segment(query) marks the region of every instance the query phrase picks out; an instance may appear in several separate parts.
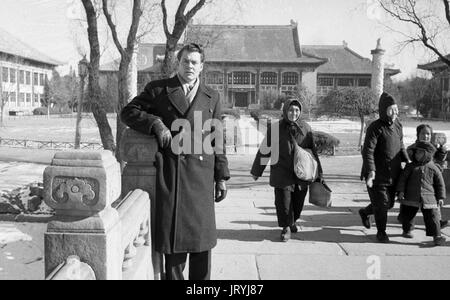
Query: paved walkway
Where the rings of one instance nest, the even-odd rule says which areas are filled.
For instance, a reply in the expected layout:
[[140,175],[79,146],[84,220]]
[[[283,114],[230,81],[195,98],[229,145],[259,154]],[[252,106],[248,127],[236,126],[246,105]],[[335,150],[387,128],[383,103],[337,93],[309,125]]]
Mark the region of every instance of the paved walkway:
[[[431,247],[431,239],[425,236],[422,217],[418,216],[418,226],[415,239],[409,240],[402,238],[400,225],[396,221],[398,206],[390,213],[388,232],[391,236],[391,244],[379,244],[375,242],[375,229],[367,230],[361,226],[357,212],[359,208],[368,204],[367,192],[357,176],[361,163],[360,156],[324,158],[322,160],[328,183],[333,190],[333,208],[323,209],[306,204],[300,223],[301,231],[293,236],[288,243],[279,242],[280,229],[277,227],[272,188],[268,187],[268,173],[258,182],[253,182],[248,173],[253,157],[248,155],[235,155],[229,157],[232,176],[229,186],[228,198],[216,206],[217,224],[219,239],[217,247],[213,250],[213,279],[247,280],[294,279],[450,279],[450,242],[443,247]],[[43,251],[43,235],[47,224],[0,222],[0,279],[44,279]],[[450,218],[450,208],[445,208],[443,217]],[[0,185],[9,174],[5,172],[0,175]],[[450,237],[450,228],[444,230],[445,236]]]

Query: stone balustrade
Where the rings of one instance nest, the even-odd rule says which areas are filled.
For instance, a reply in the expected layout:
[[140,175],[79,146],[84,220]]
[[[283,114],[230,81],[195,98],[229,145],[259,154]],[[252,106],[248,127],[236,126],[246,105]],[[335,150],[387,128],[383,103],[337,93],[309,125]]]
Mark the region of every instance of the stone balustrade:
[[69,256],[66,261],[58,266],[47,278],[47,280],[95,280],[95,274],[91,267],[87,264],[81,262],[79,256]]
[[[155,194],[156,178],[155,155],[158,150],[157,142],[155,137],[141,134],[131,129],[126,129],[122,136],[122,141],[120,145],[120,152],[125,166],[122,172],[122,196],[136,189],[140,189],[147,192],[150,196],[151,204],[151,220],[152,236],[154,236],[155,204],[154,200],[156,199]],[[152,253],[152,258],[155,275],[155,279],[161,279],[163,267],[163,256],[153,248]]]
[[[44,170],[44,201],[56,211],[55,220],[49,223],[44,237],[45,251],[45,276],[49,279],[69,279],[74,278],[70,274],[83,272],[80,268],[88,266],[92,269],[97,280],[146,279],[154,279],[154,273],[152,263],[152,247],[150,230],[150,202],[148,193],[138,189],[128,192],[125,197],[121,197],[121,175],[120,166],[110,151],[91,152],[76,151],[56,153],[51,165]],[[73,258],[75,254],[78,258],[79,263]]]

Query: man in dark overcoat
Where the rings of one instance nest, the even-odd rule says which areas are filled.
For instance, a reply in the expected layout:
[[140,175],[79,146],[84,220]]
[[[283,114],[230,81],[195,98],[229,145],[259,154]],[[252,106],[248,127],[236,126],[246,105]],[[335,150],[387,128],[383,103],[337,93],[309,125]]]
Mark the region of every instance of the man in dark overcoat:
[[156,156],[157,177],[156,184],[156,225],[155,244],[156,250],[164,254],[166,279],[173,280],[184,280],[183,273],[189,254],[189,280],[210,280],[211,264],[211,249],[215,247],[217,240],[215,217],[215,202],[221,202],[226,196],[226,188],[225,181],[229,179],[228,162],[224,151],[223,132],[221,120],[221,103],[217,92],[201,83],[199,75],[203,69],[204,51],[198,44],[188,44],[181,49],[178,54],[179,65],[177,75],[171,78],[150,82],[141,94],[132,100],[121,112],[121,120],[131,128],[142,133],[156,136],[159,146],[159,150]]

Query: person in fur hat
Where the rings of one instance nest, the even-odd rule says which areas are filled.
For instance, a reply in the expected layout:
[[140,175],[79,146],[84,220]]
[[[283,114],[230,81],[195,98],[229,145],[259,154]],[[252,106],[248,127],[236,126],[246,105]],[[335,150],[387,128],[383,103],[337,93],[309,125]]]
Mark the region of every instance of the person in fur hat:
[[318,164],[318,177],[317,181],[322,181],[322,170],[319,158],[315,147],[313,134],[311,128],[306,122],[301,119],[302,105],[297,99],[288,99],[283,106],[283,117],[279,122],[270,126],[278,126],[279,131],[268,128],[266,136],[266,141],[262,144],[271,145],[271,151],[266,153],[260,148],[255,158],[251,171],[251,175],[255,181],[262,175],[268,163],[270,157],[271,162],[270,179],[270,185],[274,187],[275,197],[275,202],[278,224],[282,229],[280,238],[282,242],[287,242],[290,238],[292,233],[298,232],[298,228],[296,222],[300,217],[308,190],[309,183],[301,180],[297,178],[294,172],[294,141],[301,147],[305,149],[310,149]]
[[362,152],[363,162],[361,173],[361,180],[365,180],[370,198],[371,204],[365,208],[360,209],[359,213],[363,224],[366,228],[370,228],[370,221],[369,216],[374,214],[377,228],[377,240],[382,243],[389,243],[389,238],[386,232],[388,210],[394,206],[396,193],[396,185],[402,169],[401,162],[408,162],[408,156],[403,141],[403,128],[398,119],[398,107],[394,98],[389,94],[384,92],[380,97],[379,106],[379,119],[375,121],[368,127]]
[[[408,147],[407,150],[408,156],[411,157],[414,155],[414,150],[416,143],[421,142],[432,142],[433,130],[431,126],[427,124],[420,124],[416,129],[417,138],[416,142]],[[447,155],[447,150],[446,146],[438,143],[433,143],[436,149],[436,151],[433,157],[433,161],[440,171],[442,172],[446,163]],[[441,214],[441,219],[440,223],[441,229],[448,226],[448,220],[442,220],[442,214]],[[398,217],[399,222],[402,223],[402,217],[403,205],[401,205],[400,210]]]
[[397,187],[398,197],[402,205],[402,217],[403,237],[412,238],[413,221],[419,209],[421,209],[425,224],[427,236],[433,236],[435,246],[442,246],[445,242],[445,238],[441,235],[440,216],[439,208],[443,205],[446,196],[445,183],[441,172],[433,161],[436,150],[434,146],[428,142],[418,142],[410,149],[412,152],[412,162],[407,165],[401,175]]

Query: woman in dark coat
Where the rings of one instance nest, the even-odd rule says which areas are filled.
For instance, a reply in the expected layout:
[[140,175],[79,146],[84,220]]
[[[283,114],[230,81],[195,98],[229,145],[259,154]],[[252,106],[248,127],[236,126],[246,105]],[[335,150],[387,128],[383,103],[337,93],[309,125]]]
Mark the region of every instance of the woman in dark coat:
[[375,121],[368,127],[362,152],[363,164],[361,174],[361,179],[366,181],[371,204],[365,208],[358,210],[365,228],[370,228],[369,215],[374,214],[377,227],[377,240],[382,243],[389,243],[389,238],[386,232],[388,217],[388,210],[392,208],[395,203],[396,185],[402,169],[401,163],[409,161],[403,141],[403,129],[402,125],[398,119],[398,107],[394,98],[389,94],[384,92],[380,97],[379,106],[379,119]]
[[319,166],[318,180],[322,180],[322,170],[318,155],[316,150],[312,131],[310,126],[300,118],[302,107],[301,103],[295,99],[290,99],[283,105],[283,117],[280,121],[273,124],[267,129],[266,140],[262,143],[269,147],[271,151],[266,151],[261,147],[256,156],[251,170],[251,174],[255,180],[262,176],[270,158],[271,162],[270,179],[270,185],[275,189],[275,204],[277,213],[278,225],[282,228],[281,237],[281,241],[289,241],[291,232],[296,233],[298,229],[295,223],[300,217],[308,189],[309,183],[298,179],[294,172],[294,150],[293,137],[298,145],[305,149],[310,149],[318,162]]

